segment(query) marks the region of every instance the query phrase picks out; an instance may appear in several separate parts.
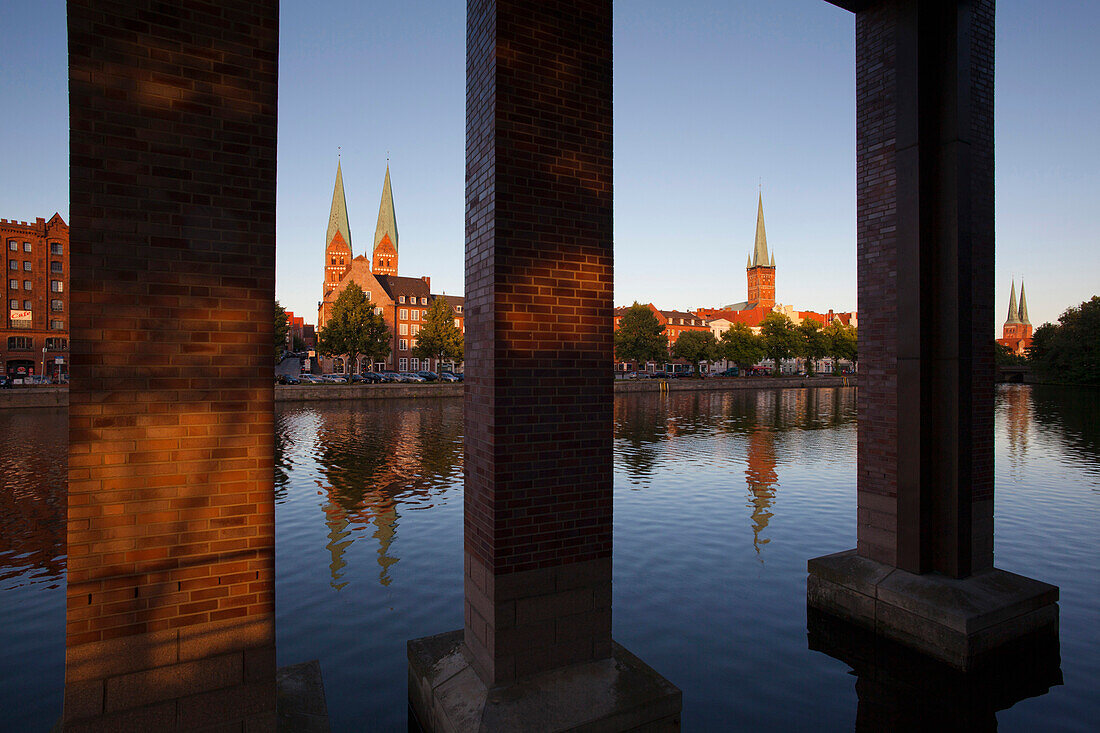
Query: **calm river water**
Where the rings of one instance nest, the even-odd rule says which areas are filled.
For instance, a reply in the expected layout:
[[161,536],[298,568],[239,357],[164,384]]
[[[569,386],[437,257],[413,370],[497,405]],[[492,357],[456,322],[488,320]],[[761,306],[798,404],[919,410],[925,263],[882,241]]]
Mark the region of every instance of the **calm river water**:
[[[869,714],[868,679],[855,677],[846,663],[807,647],[806,559],[855,546],[855,394],[850,388],[622,395],[615,402],[614,638],[684,690],[684,730],[851,730]],[[462,417],[460,400],[283,405],[278,408],[277,530],[277,631],[279,664],[320,659],[334,731],[403,731],[406,717],[406,640],[462,626]],[[1000,388],[996,410],[997,566],[1061,586],[1061,683],[995,714],[999,730],[1092,730],[1100,716],[1100,644],[1100,390],[1013,386]],[[60,410],[0,411],[0,681],[0,730],[48,730],[60,712],[63,680],[65,412]]]

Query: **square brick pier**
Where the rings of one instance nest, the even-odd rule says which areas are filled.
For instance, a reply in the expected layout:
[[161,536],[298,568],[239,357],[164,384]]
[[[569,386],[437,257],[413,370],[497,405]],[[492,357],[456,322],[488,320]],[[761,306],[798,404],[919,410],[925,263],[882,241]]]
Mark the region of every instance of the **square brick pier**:
[[523,2],[515,0],[473,0],[468,4],[467,59],[465,499],[465,630],[409,642],[410,701],[420,723],[431,730],[519,729],[557,731],[588,724],[602,730],[679,729],[680,692],[611,639],[613,219],[612,198],[612,5],[610,0]]
[[858,287],[860,319],[860,380],[858,400],[858,537],[856,549],[815,559],[809,562],[808,604],[847,618],[962,669],[970,666],[975,657],[1041,627],[1057,623],[1057,587],[993,568],[994,242],[994,0],[846,0],[833,3],[856,12]]

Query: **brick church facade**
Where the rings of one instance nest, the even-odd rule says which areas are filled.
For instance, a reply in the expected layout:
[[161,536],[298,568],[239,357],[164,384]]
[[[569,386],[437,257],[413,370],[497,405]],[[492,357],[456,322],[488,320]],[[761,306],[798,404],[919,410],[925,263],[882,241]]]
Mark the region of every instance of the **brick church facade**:
[[354,256],[341,167],[338,163],[326,239],[323,294],[318,306],[317,328],[322,331],[332,314],[332,309],[338,297],[348,285],[354,282],[364,291],[368,300],[380,310],[390,332],[391,350],[386,362],[347,364],[339,357],[324,360],[325,370],[343,373],[377,370],[415,371],[441,368],[436,360],[421,360],[411,354],[420,328],[433,301],[442,297],[451,306],[457,328],[464,331],[463,298],[459,296],[432,294],[430,290],[430,277],[411,278],[398,276],[399,240],[389,168],[386,169],[371,255]]
[[1002,338],[997,339],[997,343],[1010,349],[1014,354],[1021,355],[1025,354],[1032,341],[1033,327],[1028,316],[1026,300],[1023,283],[1021,283],[1020,297],[1017,305],[1015,286],[1013,281],[1010,293],[1010,300],[1007,317],[1002,329]]

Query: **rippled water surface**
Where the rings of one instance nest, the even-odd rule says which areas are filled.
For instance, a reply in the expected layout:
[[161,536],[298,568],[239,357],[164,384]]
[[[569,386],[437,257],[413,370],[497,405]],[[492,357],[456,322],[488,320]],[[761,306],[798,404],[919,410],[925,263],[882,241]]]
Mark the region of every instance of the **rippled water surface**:
[[[684,690],[684,729],[799,730],[851,730],[872,711],[881,714],[882,700],[867,693],[873,677],[855,677],[846,663],[807,648],[805,595],[806,559],[855,546],[855,405],[853,389],[790,390],[622,395],[615,402],[614,637]],[[277,627],[279,664],[320,659],[334,731],[403,729],[405,722],[405,640],[458,628],[462,625],[462,417],[459,399],[279,406],[276,480]],[[1061,684],[995,713],[1000,730],[1093,730],[1100,708],[1094,694],[1100,674],[1100,552],[1100,391],[1014,386],[999,391],[996,416],[997,566],[1061,586]],[[64,411],[0,411],[0,530],[0,729],[44,730],[55,721],[61,706],[64,614]]]

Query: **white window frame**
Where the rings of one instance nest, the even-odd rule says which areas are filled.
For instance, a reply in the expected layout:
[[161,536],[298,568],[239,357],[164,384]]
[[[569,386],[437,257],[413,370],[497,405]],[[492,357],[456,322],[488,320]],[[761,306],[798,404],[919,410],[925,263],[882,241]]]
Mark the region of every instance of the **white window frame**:
[[399,371],[403,372],[408,371],[408,359],[404,357],[399,358]]

